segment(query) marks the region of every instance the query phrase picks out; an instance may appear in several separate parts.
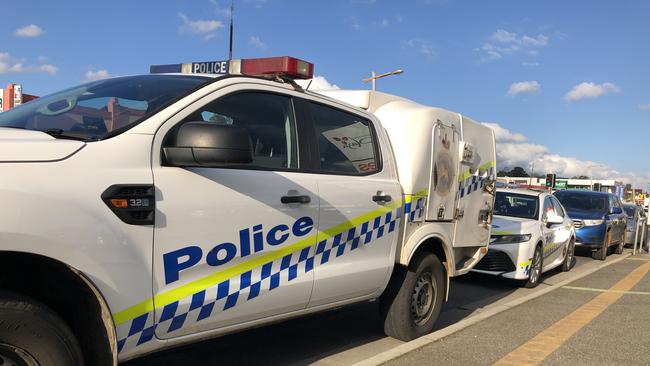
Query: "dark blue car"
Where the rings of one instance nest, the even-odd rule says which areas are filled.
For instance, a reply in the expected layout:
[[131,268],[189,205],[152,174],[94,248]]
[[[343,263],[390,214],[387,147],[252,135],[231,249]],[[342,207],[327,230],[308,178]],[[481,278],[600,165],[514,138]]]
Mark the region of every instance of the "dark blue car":
[[576,235],[575,247],[585,247],[593,250],[592,255],[594,259],[605,260],[610,246],[617,245],[616,254],[622,253],[624,247],[627,222],[627,216],[624,212],[619,198],[611,193],[576,190],[563,190],[554,193],[563,206],[574,223]]

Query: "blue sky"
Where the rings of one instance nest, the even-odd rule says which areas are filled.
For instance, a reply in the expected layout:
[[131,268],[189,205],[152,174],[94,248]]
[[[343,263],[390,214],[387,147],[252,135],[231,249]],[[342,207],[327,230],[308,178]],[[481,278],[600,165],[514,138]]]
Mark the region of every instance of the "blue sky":
[[[551,171],[570,176],[579,174],[618,177],[638,185],[650,183],[649,139],[650,135],[650,1],[536,1],[528,0],[496,1],[426,0],[400,1],[364,0],[317,1],[269,0],[235,0],[235,58],[292,55],[315,63],[315,74],[324,77],[323,84],[348,89],[368,88],[361,80],[373,71],[384,72],[400,68],[406,73],[378,81],[379,90],[410,98],[422,103],[455,110],[496,128],[501,166],[523,165],[528,170],[534,160],[536,172]],[[0,17],[0,84],[21,83],[26,93],[42,95],[97,77],[143,73],[153,64],[227,59],[229,0],[115,1],[25,1],[3,1]]]

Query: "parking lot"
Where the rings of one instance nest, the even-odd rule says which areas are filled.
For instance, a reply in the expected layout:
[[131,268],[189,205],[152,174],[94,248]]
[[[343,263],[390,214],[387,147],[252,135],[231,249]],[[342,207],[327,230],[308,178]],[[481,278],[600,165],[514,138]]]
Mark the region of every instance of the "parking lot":
[[[425,364],[441,361],[448,364],[491,364],[580,306],[599,295],[598,289],[607,289],[634,269],[650,259],[646,254],[632,257],[629,249],[622,255],[611,254],[605,262],[593,260],[588,252],[578,250],[574,268],[566,274],[556,269],[544,275],[542,283],[535,289],[522,288],[520,283],[474,273],[455,278],[452,282],[449,300],[445,305],[434,333],[409,343],[401,342],[383,335],[376,304],[372,303],[363,304],[219,338],[172,350],[124,364],[129,366],[206,364],[268,364],[319,365],[380,364],[386,361],[396,365]],[[650,357],[643,354],[642,349],[635,346],[650,336],[650,331],[640,325],[650,317],[650,310],[643,307],[648,297],[638,294],[625,296],[582,331],[589,334],[589,343],[585,344],[573,338],[544,362],[551,364],[645,363]],[[642,292],[650,288],[650,276],[645,276],[634,289]],[[625,332],[619,325],[621,321],[629,322],[631,332]],[[612,334],[612,339],[597,334]],[[588,352],[589,347],[602,351]],[[627,314],[622,319],[616,313]]]

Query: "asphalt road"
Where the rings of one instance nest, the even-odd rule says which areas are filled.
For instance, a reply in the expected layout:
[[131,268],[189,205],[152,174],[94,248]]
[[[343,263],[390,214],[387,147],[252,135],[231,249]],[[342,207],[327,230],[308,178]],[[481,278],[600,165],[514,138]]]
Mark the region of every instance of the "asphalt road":
[[[448,365],[491,365],[518,352],[523,352],[525,357],[535,358],[541,353],[550,353],[537,362],[525,363],[520,361],[514,364],[573,365],[650,365],[650,352],[647,346],[650,339],[650,274],[645,273],[633,287],[601,312],[596,315],[598,297],[603,293],[595,290],[608,289],[622,280],[630,278],[633,271],[650,263],[648,254],[622,260],[549,293],[494,316],[391,361],[386,366],[443,364]],[[575,328],[563,342],[553,342],[563,334],[562,328]],[[581,323],[575,318],[586,311],[596,316]],[[551,336],[537,337],[538,343],[534,344],[530,340],[551,327],[553,332],[545,332]],[[519,354],[519,360],[525,359]]]
[[[305,365],[310,364],[333,365],[347,365],[358,362],[398,346],[403,342],[385,336],[382,331],[376,303],[366,303],[222,337],[170,350],[123,364],[129,366],[169,365],[167,366],[256,364],[273,365]],[[471,273],[452,280],[449,301],[445,304],[437,325],[437,330],[456,323],[479,312],[483,309],[527,295],[570,277],[581,270],[600,264],[590,258],[588,253],[577,253],[576,266],[569,274],[554,270],[544,275],[542,284],[535,289],[524,289],[519,283],[485,275]],[[483,333],[475,335],[480,338],[495,338],[494,333],[486,327]],[[580,299],[594,294],[575,293],[571,295]],[[525,329],[532,333],[536,328]],[[525,303],[521,308],[528,308]]]

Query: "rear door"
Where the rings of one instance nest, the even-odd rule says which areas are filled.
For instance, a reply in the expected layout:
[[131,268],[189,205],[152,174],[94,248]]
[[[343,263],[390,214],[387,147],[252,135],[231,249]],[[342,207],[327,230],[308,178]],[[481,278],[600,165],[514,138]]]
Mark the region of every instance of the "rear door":
[[[384,133],[366,117],[344,109],[305,100],[306,108],[310,113],[313,126],[312,133],[316,174],[320,199],[318,242],[315,254],[314,287],[309,307],[377,294],[386,282],[394,262],[399,224],[399,210],[401,206],[401,188],[398,183],[388,146],[380,146],[379,133]],[[387,141],[384,134],[381,141]]]
[[487,245],[490,236],[492,213],[496,188],[496,157],[493,131],[489,128],[470,120],[462,115],[462,142],[457,153],[461,158],[459,165],[458,190],[458,211],[454,214],[456,218],[454,243],[455,247],[471,247]]

